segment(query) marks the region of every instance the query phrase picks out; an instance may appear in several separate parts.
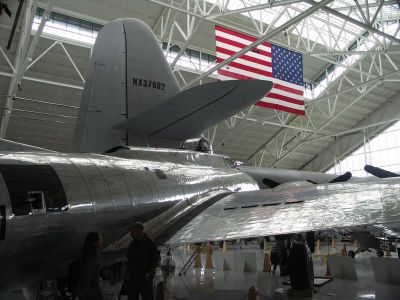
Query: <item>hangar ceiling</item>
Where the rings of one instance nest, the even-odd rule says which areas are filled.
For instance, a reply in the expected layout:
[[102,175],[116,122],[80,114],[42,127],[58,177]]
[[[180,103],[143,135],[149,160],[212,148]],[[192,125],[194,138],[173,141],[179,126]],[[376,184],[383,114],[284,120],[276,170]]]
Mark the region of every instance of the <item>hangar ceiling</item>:
[[[290,0],[271,1],[251,0],[113,0],[59,0],[49,1],[25,0],[19,23],[10,50],[6,47],[14,20],[3,14],[0,19],[0,86],[2,109],[1,134],[9,139],[59,151],[69,151],[83,87],[83,80],[88,68],[92,44],[86,40],[79,41],[57,36],[45,29],[40,36],[40,17],[36,17],[31,28],[31,7],[39,6],[41,15],[50,14],[51,21],[70,16],[71,28],[66,24],[65,30],[71,30],[77,19],[86,21],[78,26],[92,24],[92,39],[97,28],[113,19],[125,17],[139,18],[149,25],[163,44],[181,87],[217,80],[215,63],[195,65],[189,55],[215,58],[214,25],[221,25],[260,38],[267,37],[271,42],[303,53],[304,79],[306,86],[306,116],[299,116],[254,106],[204,132],[204,136],[212,140],[215,152],[226,154],[249,165],[319,171],[323,171],[388,126],[400,118],[400,45],[399,22],[400,10],[398,1],[323,0],[319,2]],[[18,1],[6,1],[13,12],[17,11]],[[25,64],[26,70],[22,67],[27,48],[32,52]],[[177,56],[182,59],[175,62]]]

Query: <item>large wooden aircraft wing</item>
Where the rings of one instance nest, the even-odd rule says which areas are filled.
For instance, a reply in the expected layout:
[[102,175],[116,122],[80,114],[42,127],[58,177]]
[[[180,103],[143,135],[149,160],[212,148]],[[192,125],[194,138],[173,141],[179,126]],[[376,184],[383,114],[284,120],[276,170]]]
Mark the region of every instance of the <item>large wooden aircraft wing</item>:
[[171,245],[177,244],[224,240],[283,234],[296,233],[357,226],[400,222],[400,178],[391,178],[389,179],[380,179],[373,182],[355,183],[341,183],[291,187],[279,190],[263,190],[235,193],[227,196],[207,208],[179,230],[167,243]]

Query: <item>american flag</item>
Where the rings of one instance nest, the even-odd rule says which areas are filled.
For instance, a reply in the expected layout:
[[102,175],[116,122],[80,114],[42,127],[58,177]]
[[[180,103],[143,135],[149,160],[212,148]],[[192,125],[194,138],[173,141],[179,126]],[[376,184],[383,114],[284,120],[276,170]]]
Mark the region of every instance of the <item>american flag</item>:
[[[304,96],[302,54],[265,42],[231,62],[222,68],[218,70],[219,78],[223,80],[242,79],[240,80],[252,79],[269,80],[273,82],[273,89],[262,99],[255,105],[284,111],[300,115],[304,115]],[[217,62],[220,63],[255,41],[255,38],[215,25]]]

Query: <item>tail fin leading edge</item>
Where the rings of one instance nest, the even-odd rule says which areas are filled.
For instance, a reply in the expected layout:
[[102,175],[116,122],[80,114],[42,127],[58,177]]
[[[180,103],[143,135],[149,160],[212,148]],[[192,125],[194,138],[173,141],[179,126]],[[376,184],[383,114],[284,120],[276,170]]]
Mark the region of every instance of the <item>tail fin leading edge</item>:
[[177,82],[151,29],[142,21],[135,19],[119,19],[103,26],[98,35],[93,50],[88,74],[86,80],[73,141],[73,151],[80,152],[94,152],[101,153],[113,147],[128,144],[127,136],[112,128],[116,124],[144,111],[158,102],[168,98],[180,92]]

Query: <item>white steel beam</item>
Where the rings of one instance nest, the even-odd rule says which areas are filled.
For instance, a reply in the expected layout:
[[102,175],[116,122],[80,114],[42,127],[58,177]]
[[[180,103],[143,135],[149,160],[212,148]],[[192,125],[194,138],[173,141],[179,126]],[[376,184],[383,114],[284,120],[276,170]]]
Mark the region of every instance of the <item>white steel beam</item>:
[[268,1],[267,3],[258,5],[254,5],[238,9],[225,11],[218,14],[213,15],[211,18],[223,17],[224,16],[236,14],[240,14],[248,12],[266,9],[276,7],[285,6],[301,2],[304,2],[304,0],[281,0],[279,1]]
[[185,51],[192,39],[195,34],[200,27],[203,21],[204,20],[199,20],[196,25],[187,36],[185,40],[185,42],[181,47],[180,45],[180,50],[171,64],[171,67],[174,68],[176,64],[182,55]]
[[[222,26],[234,29],[249,35],[254,35],[254,33],[249,31],[244,28],[236,26],[231,23],[229,23],[224,20],[220,18],[213,18],[212,15],[202,15],[191,10],[183,8],[182,5],[178,6],[177,4],[169,3],[159,0],[147,0],[160,5],[165,6],[173,10],[186,14],[197,17],[199,19],[205,20],[213,23]],[[298,48],[288,46],[278,42],[274,42],[280,45],[298,52],[305,53],[300,49],[296,49]],[[325,19],[315,15],[312,17],[322,22],[326,22],[326,19]],[[300,13],[304,11],[295,7],[290,7],[294,10]],[[344,31],[350,33],[348,34],[356,35],[356,33],[349,31],[345,28],[343,28]],[[339,29],[342,28],[334,23],[329,24]],[[271,23],[268,28],[265,33],[269,31]],[[286,8],[287,7],[283,6],[283,13]],[[183,4],[186,2],[184,1],[181,3]]]
[[[347,93],[355,89],[365,86],[369,84],[373,84],[374,86],[380,82],[400,73],[400,69],[396,71],[387,73],[383,75],[373,79],[365,81],[361,83],[339,91],[323,96],[319,97],[313,101],[307,102],[305,103],[306,109],[313,105],[322,100],[331,98],[332,97],[336,97],[342,94]],[[270,143],[279,135],[282,133],[283,129],[277,133],[272,137],[265,142],[251,154],[248,157],[245,162],[248,163],[257,155],[257,153],[267,146]],[[289,124],[298,119],[298,116],[294,116],[290,121]],[[318,130],[313,132],[319,132],[319,128]],[[329,120],[332,118],[328,119]]]
[[163,20],[163,16],[165,12],[168,9],[165,7],[163,7],[158,17],[151,28],[154,33],[156,29],[162,21]]
[[8,57],[0,45],[0,51],[6,61],[13,72],[14,74],[15,72],[15,71],[14,67],[10,61]]
[[[348,5],[350,6],[339,7],[335,8],[335,10],[340,11],[346,11],[348,10],[356,7],[356,5]],[[387,0],[385,1],[381,1],[384,2],[383,5],[384,6],[391,6],[396,4],[397,3],[396,0]],[[369,3],[368,5],[370,8],[380,6],[380,3],[376,2],[371,2],[373,3]],[[367,7],[366,6],[366,4],[360,3],[360,7],[363,8]],[[372,21],[371,23],[373,23]]]
[[[320,59],[334,65],[345,68],[345,69],[350,70],[354,72],[366,75],[371,75],[367,73],[359,70],[354,67],[347,65],[346,65],[331,58],[326,57],[322,56],[319,56]],[[354,63],[353,65],[355,65]],[[336,79],[338,79],[337,77]]]
[[27,66],[26,70],[28,70],[39,60],[49,51],[56,45],[61,42],[58,41],[55,41],[45,50],[37,57]]
[[[26,4],[25,12],[24,17],[22,21],[22,28],[19,39],[16,51],[15,57],[14,68],[14,72],[9,85],[7,95],[15,95],[16,91],[18,87],[18,74],[23,66],[26,53],[32,28],[32,24],[37,7],[38,0],[29,0]],[[2,114],[0,122],[0,138],[4,138],[7,128],[10,114],[10,110],[12,107],[13,102],[11,97],[6,97]]]
[[377,8],[373,17],[371,21],[371,24],[374,24],[377,17],[382,8],[385,1],[384,0],[380,0],[379,3],[378,8]]
[[16,97],[18,96],[14,97],[14,100],[24,101],[43,104],[49,105],[62,107],[67,108],[75,109],[79,109],[79,106],[70,105],[57,103],[40,100],[23,97]]
[[356,4],[357,8],[360,13],[361,16],[366,24],[369,24],[369,19],[368,21],[364,13],[364,12],[361,7],[358,1],[359,0],[354,0],[354,1]]
[[396,117],[388,120],[385,120],[359,127],[355,127],[349,130],[343,131],[333,134],[323,136],[307,140],[307,142],[313,142],[326,139],[333,138],[337,138],[352,133],[365,131],[365,129],[367,129],[387,124],[392,124],[398,121],[400,121],[400,117]]
[[380,81],[384,81],[389,78],[400,73],[400,69],[395,71],[384,74],[381,76],[368,80],[365,81],[355,85],[348,88],[343,89],[340,91],[325,95],[326,96],[321,96],[317,98],[312,101],[306,103],[305,105],[308,106],[313,105],[319,101],[335,96],[343,94],[358,88],[361,88],[368,84],[372,84]]
[[85,83],[85,80],[80,71],[77,67],[75,63],[69,53],[61,41],[60,43],[59,43],[62,48],[67,56],[69,60],[79,76],[83,83]]
[[[245,117],[238,115],[236,115],[232,117],[234,118],[252,122],[256,122],[263,126],[266,125],[270,125],[274,126],[281,127],[303,131],[311,133],[315,132],[313,131],[315,130],[304,129],[300,127],[295,126],[286,124],[284,123],[277,123],[269,121],[265,121],[247,117]],[[242,129],[243,127],[239,128]]]
[[[23,78],[21,79],[36,82],[43,83],[56,86],[65,87],[79,90],[83,90],[84,87],[79,85],[74,85],[72,84],[55,81],[40,78],[28,76],[23,76]],[[15,74],[0,71],[0,76],[4,76],[6,77],[13,78]],[[12,94],[7,94],[9,99],[13,97]]]
[[400,50],[369,50],[367,51],[328,51],[324,52],[316,51],[308,53],[308,55],[313,56],[328,56],[332,55],[337,56],[359,55],[363,55],[382,54],[389,54],[398,55],[400,54]]
[[[324,171],[331,167],[334,163],[334,158],[343,158],[363,145],[363,135],[362,130],[347,135],[344,134],[338,137],[314,158],[304,165],[303,170],[318,171]],[[398,93],[354,126],[354,130],[362,128],[369,129],[366,133],[366,137],[369,138],[374,136],[386,128],[393,122],[400,120],[400,93]],[[332,152],[332,148],[336,148],[336,152]]]
[[[17,84],[21,85],[22,84],[21,80],[28,66],[32,61],[33,56],[38,42],[41,35],[46,22],[48,19],[52,10],[53,4],[53,0],[49,0],[48,4],[43,15],[37,31],[36,31],[35,35],[30,44],[26,54],[26,57],[23,57],[23,62],[17,72],[16,77]],[[36,13],[36,8],[35,10],[31,12],[33,15],[32,20],[32,22]],[[31,28],[32,26],[34,24],[31,24]]]
[[[350,17],[343,14],[329,7],[325,6],[321,8],[321,9],[328,12],[329,13],[349,22],[358,26],[370,32],[374,33],[392,41],[399,43],[400,43],[400,39],[381,31],[375,28],[368,24],[363,23]],[[307,3],[312,4],[317,4],[322,2],[317,2],[313,0],[305,0]]]
[[317,134],[332,122],[335,120],[345,112],[351,107],[359,101],[379,84],[379,82],[377,82],[364,91],[364,92],[350,103],[341,111],[328,120],[313,133],[308,136],[308,137],[304,139],[291,149],[289,150],[284,154],[272,163],[269,167],[273,167],[283,160],[294,151],[298,149],[299,147],[308,142],[310,138]]

